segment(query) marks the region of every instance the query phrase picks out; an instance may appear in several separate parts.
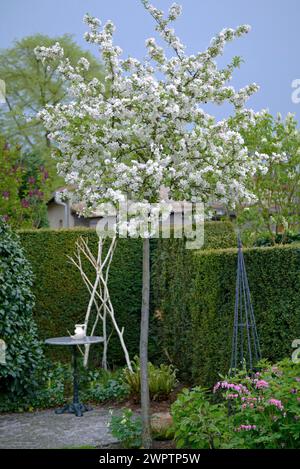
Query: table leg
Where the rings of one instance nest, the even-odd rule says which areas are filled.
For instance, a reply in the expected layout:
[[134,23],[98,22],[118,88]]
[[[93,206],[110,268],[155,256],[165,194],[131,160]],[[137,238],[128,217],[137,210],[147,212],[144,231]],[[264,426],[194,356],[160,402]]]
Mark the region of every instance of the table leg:
[[84,411],[85,412],[93,409],[92,408],[81,403],[80,404],[79,397],[78,375],[77,360],[77,346],[73,344],[72,349],[73,374],[73,400],[72,404],[67,404],[62,408],[55,411],[58,415],[66,412],[69,413],[74,413],[77,417],[82,416]]

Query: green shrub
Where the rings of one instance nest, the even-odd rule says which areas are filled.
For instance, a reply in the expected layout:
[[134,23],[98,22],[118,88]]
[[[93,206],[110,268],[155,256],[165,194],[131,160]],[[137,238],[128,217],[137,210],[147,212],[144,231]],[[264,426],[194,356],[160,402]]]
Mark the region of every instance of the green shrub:
[[[160,329],[161,347],[178,370],[182,378],[206,386],[212,385],[218,379],[218,373],[227,373],[230,365],[230,360],[235,296],[237,249],[192,251],[187,253],[180,245],[178,249],[163,249],[159,254],[159,261],[155,265],[155,278],[158,294],[155,301],[155,309],[160,321]],[[290,245],[262,248],[244,249],[244,255],[252,299],[263,356],[274,362],[290,354],[292,341],[300,336],[300,245]]]
[[230,402],[231,414],[230,418],[232,431],[230,441],[224,443],[223,447],[232,448],[263,449],[283,449],[300,448],[300,365],[286,359],[273,366],[265,363],[261,365],[262,371],[251,377],[241,374],[234,378],[227,378],[215,386],[215,392],[221,393],[226,402]]
[[[158,367],[149,362],[148,365],[148,371],[149,387],[150,399],[155,400],[162,400],[168,397],[176,385],[176,372],[173,366],[162,364]],[[124,369],[123,376],[123,382],[128,386],[130,394],[133,397],[138,401],[140,397],[140,390],[141,386],[140,381],[140,365],[139,358],[135,357],[133,361],[133,373],[127,368]]]
[[72,370],[70,365],[56,363],[54,364],[45,360],[43,363],[32,377],[36,383],[35,391],[27,395],[11,395],[7,393],[0,395],[0,412],[15,412],[32,411],[35,409],[40,409],[59,406],[65,403],[67,399],[71,398],[72,392]]
[[204,449],[209,449],[220,448],[228,431],[227,413],[225,407],[220,404],[211,404],[208,399],[207,392],[199,386],[190,391],[186,389],[181,393],[176,401],[171,408],[171,412],[173,419],[174,437],[177,448]]
[[81,394],[83,395],[82,399],[93,401],[99,403],[112,400],[117,401],[123,401],[129,394],[129,388],[122,382],[121,375],[121,371],[110,372],[102,369],[98,370],[92,370],[85,372],[86,376],[81,379],[84,390]]
[[119,440],[124,448],[140,448],[142,443],[141,439],[142,429],[141,418],[134,415],[131,409],[125,409],[121,415],[113,415],[112,413],[111,421],[108,425],[110,428],[112,435]]
[[[21,395],[0,394],[0,412],[13,412],[32,411],[35,409],[40,409],[60,406],[73,399],[73,372],[71,364],[55,363],[45,359],[43,363],[35,373],[33,378],[37,384],[34,393],[25,396]],[[86,402],[101,403],[107,401],[123,401],[129,394],[127,386],[121,380],[121,376],[122,370],[118,371],[110,372],[101,369],[97,370],[86,370],[83,366],[79,366],[79,375],[80,400]]]
[[18,238],[4,222],[0,216],[0,338],[6,342],[6,364],[0,364],[0,393],[8,392],[10,399],[33,392],[35,385],[33,376],[43,357],[40,343],[38,339],[37,328],[33,318],[34,297],[31,290],[33,279],[30,265],[25,256]]
[[[209,394],[201,388],[197,387],[190,391],[186,390],[181,394],[172,406],[173,425],[177,447],[182,448],[203,449],[207,448],[240,449],[283,449],[300,448],[300,365],[286,359],[273,366],[267,362],[261,363],[261,371],[252,376],[248,376],[241,371],[236,377],[225,377],[214,386],[214,396]],[[218,404],[212,403],[218,393],[222,400]]]

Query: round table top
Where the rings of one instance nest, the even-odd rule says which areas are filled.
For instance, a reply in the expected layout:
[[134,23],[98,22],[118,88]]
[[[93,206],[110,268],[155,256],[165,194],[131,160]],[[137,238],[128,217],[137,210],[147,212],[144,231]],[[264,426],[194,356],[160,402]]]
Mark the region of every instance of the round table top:
[[99,343],[104,341],[104,338],[99,336],[86,336],[82,338],[73,339],[73,338],[69,336],[67,337],[60,337],[50,338],[45,340],[45,343],[51,345],[85,345],[90,344]]

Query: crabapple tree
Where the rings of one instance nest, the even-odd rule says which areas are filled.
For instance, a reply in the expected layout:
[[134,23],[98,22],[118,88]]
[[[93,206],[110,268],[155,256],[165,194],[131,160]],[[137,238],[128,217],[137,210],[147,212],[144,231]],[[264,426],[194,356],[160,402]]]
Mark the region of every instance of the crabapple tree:
[[[49,105],[39,113],[50,138],[55,144],[54,155],[59,173],[73,189],[73,197],[82,203],[85,211],[94,210],[100,203],[109,202],[115,204],[122,202],[127,193],[134,202],[147,204],[151,215],[151,204],[160,202],[161,187],[168,187],[170,199],[208,202],[212,199],[235,203],[239,199],[251,200],[252,196],[244,183],[247,177],[254,175],[257,170],[263,171],[264,166],[258,153],[249,154],[239,130],[256,120],[256,114],[250,109],[245,109],[245,102],[258,88],[255,83],[238,90],[229,84],[234,70],[241,62],[237,56],[224,68],[218,68],[216,58],[222,54],[226,43],[247,34],[251,28],[247,25],[222,30],[211,42],[207,49],[196,54],[188,55],[183,44],[170,26],[181,13],[181,7],[175,3],[171,6],[167,15],[150,4],[148,0],[140,0],[154,20],[159,41],[153,37],[146,40],[147,58],[142,61],[130,57],[124,59],[121,48],[114,44],[114,24],[109,20],[102,26],[97,18],[86,15],[84,21],[90,29],[85,35],[86,41],[98,47],[106,72],[105,85],[96,78],[88,81],[84,80],[84,71],[89,68],[89,62],[84,57],[73,67],[64,55],[62,47],[58,43],[49,48],[39,47],[35,49],[36,56],[51,68],[51,61],[61,60],[58,69],[62,77],[70,83],[68,102]],[[146,449],[151,443],[149,419],[149,398],[147,368],[150,269],[149,254],[149,239],[151,232],[145,230],[143,234],[143,281],[140,346],[141,370],[141,394],[143,429],[143,445]],[[234,117],[218,121],[202,109],[207,102],[216,104],[231,103]]]

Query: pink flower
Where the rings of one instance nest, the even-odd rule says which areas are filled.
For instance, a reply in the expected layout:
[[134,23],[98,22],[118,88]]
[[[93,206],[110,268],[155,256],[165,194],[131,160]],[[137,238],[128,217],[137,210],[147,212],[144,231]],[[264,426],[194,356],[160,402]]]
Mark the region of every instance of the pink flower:
[[267,382],[264,380],[254,380],[255,383],[255,387],[258,389],[268,388],[269,386],[268,382]]
[[240,394],[244,393],[248,395],[249,391],[246,387],[241,384],[228,383],[227,381],[222,381],[224,382],[217,382],[213,389],[214,394],[219,388],[224,389],[233,390]]
[[256,425],[239,425],[241,426],[237,428],[234,430],[238,432],[241,431],[248,431],[255,430],[257,429]]
[[22,199],[21,202],[22,207],[25,208],[29,208],[29,204],[30,205],[28,200],[24,199]]
[[257,400],[257,398],[255,397],[242,397],[242,401],[251,402],[256,402]]
[[268,403],[271,405],[275,406],[276,407],[280,410],[282,411],[284,408],[284,406],[283,406],[281,401],[276,399],[269,399]]
[[2,197],[7,200],[7,198],[8,200],[10,196],[10,192],[8,191],[3,191],[2,193]]
[[28,179],[28,183],[31,184],[35,184],[36,180],[33,176],[30,176]]

